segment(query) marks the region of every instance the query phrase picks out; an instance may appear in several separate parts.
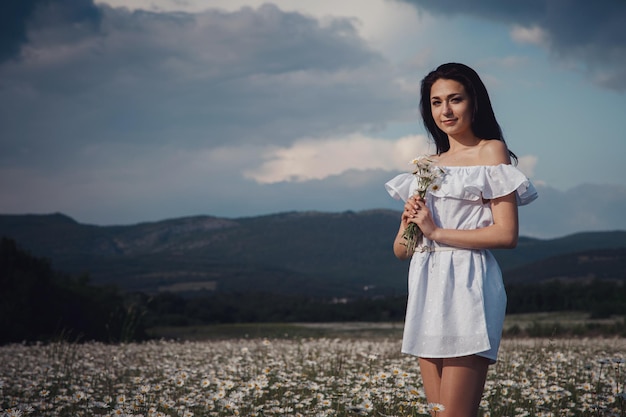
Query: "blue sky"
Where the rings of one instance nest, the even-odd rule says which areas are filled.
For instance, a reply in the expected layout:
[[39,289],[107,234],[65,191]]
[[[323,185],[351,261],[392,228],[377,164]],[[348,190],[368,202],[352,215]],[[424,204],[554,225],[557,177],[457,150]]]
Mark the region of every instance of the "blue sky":
[[384,192],[383,182],[408,168],[409,159],[432,150],[418,116],[419,82],[425,74],[443,62],[463,62],[475,68],[485,81],[510,148],[520,157],[519,167],[536,183],[541,198],[521,211],[521,234],[540,237],[554,237],[585,230],[626,229],[626,142],[623,128],[626,110],[626,3],[620,0],[594,2],[541,0],[523,2],[475,1],[469,8],[464,0],[347,0],[343,1],[167,0],[13,0],[0,5],[0,155],[0,214],[62,212],[81,222],[96,224],[127,224],[200,214],[239,217],[298,210],[338,211],[401,207]]

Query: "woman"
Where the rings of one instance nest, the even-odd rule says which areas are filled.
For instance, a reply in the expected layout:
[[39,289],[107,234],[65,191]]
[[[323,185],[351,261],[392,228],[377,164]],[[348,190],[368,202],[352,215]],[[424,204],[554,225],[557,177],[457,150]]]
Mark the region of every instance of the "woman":
[[[418,356],[427,402],[444,405],[444,410],[437,412],[437,416],[475,416],[478,410],[489,365],[496,362],[505,313],[506,297],[499,266],[488,248],[515,248],[518,238],[518,219],[517,206],[529,203],[537,197],[534,187],[522,173],[511,165],[511,159],[518,159],[507,148],[494,114],[486,88],[474,70],[462,64],[451,63],[442,65],[427,75],[422,82],[420,106],[424,124],[436,144],[436,155],[431,157],[444,173],[440,186],[429,190],[424,200],[415,194],[417,179],[411,174],[401,174],[384,185],[393,197],[405,201],[399,229],[393,245],[394,254],[401,259],[411,259],[409,271],[409,294],[402,348],[402,352]],[[415,223],[423,234],[420,244],[412,253],[408,252],[404,231],[410,223]]]

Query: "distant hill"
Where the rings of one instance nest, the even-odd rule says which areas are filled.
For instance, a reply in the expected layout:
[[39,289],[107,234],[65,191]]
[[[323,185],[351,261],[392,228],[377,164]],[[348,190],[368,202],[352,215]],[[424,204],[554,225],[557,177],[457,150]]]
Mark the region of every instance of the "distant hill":
[[[333,296],[400,294],[406,293],[406,274],[409,263],[397,261],[391,250],[391,244],[397,230],[400,213],[392,210],[370,210],[359,212],[326,213],[314,212],[294,212],[235,219],[199,216],[122,226],[100,226],[81,224],[62,214],[38,215],[0,215],[0,235],[12,238],[35,255],[50,259],[56,269],[73,273],[89,272],[93,283],[113,283],[124,289],[151,292],[166,290],[187,292],[200,291],[237,292],[246,291]],[[521,237],[517,249],[492,251],[500,263],[507,282],[522,282],[526,277],[535,281],[558,278],[579,278],[580,267],[575,269],[572,259],[590,256],[587,268],[605,255],[617,259],[600,276],[612,279],[624,279],[624,251],[614,251],[626,248],[626,231],[581,233],[556,239],[544,240]]]
[[549,281],[559,281],[567,283],[580,283],[587,284],[594,280],[617,281],[626,282],[626,248],[591,250],[564,254],[541,260],[509,270],[506,274],[507,283],[514,284],[532,284]]

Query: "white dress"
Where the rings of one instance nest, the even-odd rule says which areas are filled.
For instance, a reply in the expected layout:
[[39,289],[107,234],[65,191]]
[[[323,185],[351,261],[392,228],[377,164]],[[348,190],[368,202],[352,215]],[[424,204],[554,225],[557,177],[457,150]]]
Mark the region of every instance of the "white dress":
[[[476,354],[490,359],[492,363],[496,361],[500,342],[506,307],[506,295],[499,266],[490,251],[461,249],[443,246],[424,238],[420,245],[437,249],[433,251],[421,252],[417,249],[410,262],[408,282],[408,299],[402,347],[402,352],[426,358],[438,358],[455,357]],[[445,172],[441,186],[438,190],[428,192],[426,202],[437,226],[448,229],[476,229],[491,225],[493,221],[489,200],[516,192],[518,205],[526,205],[538,197],[533,185],[523,173],[511,165],[502,164],[493,166],[442,167]],[[396,176],[384,185],[392,197],[405,201],[414,194],[417,184],[416,178],[410,172]]]

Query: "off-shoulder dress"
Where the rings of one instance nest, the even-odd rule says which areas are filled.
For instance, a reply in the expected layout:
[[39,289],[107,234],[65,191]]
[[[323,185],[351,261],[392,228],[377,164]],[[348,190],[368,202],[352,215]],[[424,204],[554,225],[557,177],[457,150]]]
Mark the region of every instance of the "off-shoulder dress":
[[[506,306],[506,295],[499,265],[490,250],[471,250],[445,246],[424,238],[421,244],[426,250],[417,249],[411,259],[408,277],[408,299],[402,346],[402,352],[425,358],[437,358],[456,357],[475,354],[488,358],[492,363],[496,362],[502,331]],[[445,173],[440,189],[427,191],[426,203],[437,226],[448,229],[474,229],[486,227],[494,223],[489,200],[516,192],[518,206],[528,204],[537,198],[537,192],[528,178],[512,165],[501,164],[492,166],[458,166],[442,167]],[[393,198],[405,201],[414,194],[417,184],[416,178],[410,172],[396,176],[384,185]]]

